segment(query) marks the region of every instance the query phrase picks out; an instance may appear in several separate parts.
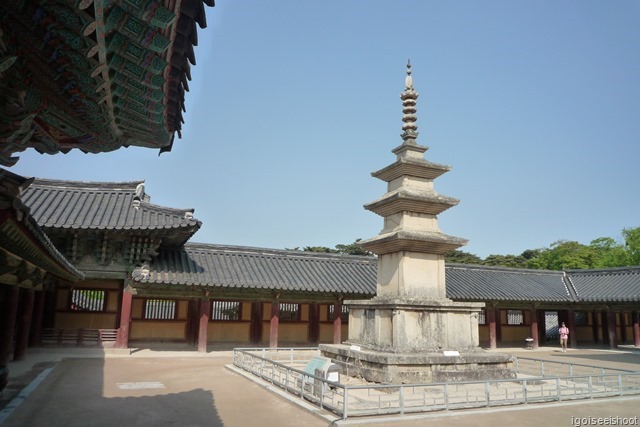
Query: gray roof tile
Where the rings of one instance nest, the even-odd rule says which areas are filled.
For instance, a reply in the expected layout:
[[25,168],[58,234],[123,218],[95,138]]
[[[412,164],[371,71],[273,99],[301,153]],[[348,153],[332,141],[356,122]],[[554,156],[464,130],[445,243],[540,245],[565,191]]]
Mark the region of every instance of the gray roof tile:
[[640,301],[640,266],[634,267],[627,267],[596,270],[571,270],[567,271],[572,284],[575,289],[580,301],[600,302],[635,302]]
[[307,252],[206,244],[188,243],[181,249],[164,249],[151,263],[148,277],[140,276],[140,270],[133,271],[134,280],[145,283],[167,283],[196,286],[213,286],[235,288],[269,289],[313,293],[338,293],[355,295],[372,296],[375,292],[377,259],[372,257],[312,253]]
[[22,193],[21,198],[39,224],[46,229],[132,230],[192,229],[191,236],[202,223],[193,217],[193,209],[176,209],[151,204],[148,197],[144,192],[144,181],[122,182],[87,182],[37,179]]
[[455,300],[500,301],[520,301],[565,302],[571,301],[571,297],[563,281],[563,272],[559,271],[526,270],[520,269],[454,264],[446,264],[447,296]]
[[[150,265],[147,277],[138,268],[133,274],[134,280],[143,283],[254,289],[337,294],[370,297],[375,296],[376,284],[377,258],[354,256],[221,245],[188,243],[181,249],[163,249]],[[447,296],[454,300],[561,303],[601,301],[640,301],[640,267],[602,270],[546,271],[447,263],[446,269]]]

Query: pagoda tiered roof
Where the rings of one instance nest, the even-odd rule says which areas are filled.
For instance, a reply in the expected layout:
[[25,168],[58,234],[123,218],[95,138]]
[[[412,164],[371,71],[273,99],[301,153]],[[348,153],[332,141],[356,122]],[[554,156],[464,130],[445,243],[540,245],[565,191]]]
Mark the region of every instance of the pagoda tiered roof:
[[[410,251],[428,254],[441,255],[467,244],[467,240],[447,235],[441,232],[437,224],[437,215],[458,204],[459,200],[436,192],[433,187],[433,180],[450,170],[449,166],[432,163],[424,159],[423,155],[429,148],[417,144],[416,101],[419,95],[413,86],[410,62],[405,80],[405,89],[400,96],[403,106],[402,144],[392,150],[396,157],[396,161],[388,166],[371,174],[373,176],[387,182],[387,192],[378,199],[365,205],[363,207],[385,218],[385,228],[378,236],[358,242],[362,247],[379,255],[403,251]],[[398,226],[392,229],[389,225],[394,223]]]
[[424,159],[406,158],[399,158],[397,161],[380,170],[371,173],[372,176],[387,182],[391,181],[402,176],[412,176],[427,179],[434,179],[451,170],[451,166],[438,164],[429,162]]
[[0,164],[12,165],[19,159],[12,155],[31,147],[42,153],[53,154],[77,148],[85,152],[106,152],[133,145],[170,151],[176,131],[180,136],[183,121],[184,99],[191,76],[190,66],[195,64],[194,46],[198,42],[196,25],[206,28],[205,5],[214,6],[214,0],[64,0],[48,1],[24,0],[3,0],[0,4],[0,91],[5,102],[0,103]]
[[403,187],[387,193],[377,200],[365,205],[365,209],[369,210],[381,216],[386,217],[404,211],[408,211],[414,213],[437,215],[453,206],[458,204],[460,200],[447,196],[441,195],[433,191],[425,191],[410,187]]
[[469,243],[466,239],[450,236],[438,231],[404,230],[399,230],[380,234],[372,238],[358,242],[363,248],[380,255],[402,251],[408,251],[443,255],[448,252],[456,249]]

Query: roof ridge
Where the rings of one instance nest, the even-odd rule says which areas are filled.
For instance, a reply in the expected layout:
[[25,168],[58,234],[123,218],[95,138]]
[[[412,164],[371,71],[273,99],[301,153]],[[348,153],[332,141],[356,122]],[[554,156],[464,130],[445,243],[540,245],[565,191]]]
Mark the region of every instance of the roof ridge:
[[567,273],[563,271],[562,281],[564,285],[569,297],[573,300],[575,301],[579,301],[580,300],[580,296],[574,284],[570,277]]
[[377,257],[339,253],[309,252],[311,251],[294,250],[267,248],[249,246],[208,243],[192,242],[188,242],[184,244],[185,250],[193,250],[198,248],[232,252],[246,252],[277,255],[284,255],[314,258],[326,258],[348,260],[377,261]]
[[479,270],[498,271],[502,271],[519,273],[544,275],[561,275],[563,271],[557,270],[551,270],[531,269],[511,267],[497,266],[490,266],[477,264],[473,264],[453,263],[446,262],[444,266],[448,267],[460,269],[472,269]]
[[70,188],[89,188],[93,189],[97,188],[110,189],[118,188],[131,189],[134,193],[137,186],[145,183],[145,180],[127,181],[110,181],[106,182],[98,181],[80,181],[42,178],[35,178],[31,186],[34,187],[53,187],[61,189]]
[[195,208],[186,208],[184,209],[180,208],[166,207],[168,206],[158,205],[150,202],[144,201],[140,201],[140,207],[154,208],[155,209],[164,211],[184,213],[188,212],[193,213],[195,212]]
[[635,272],[640,271],[640,265],[634,266],[613,267],[593,269],[571,269],[563,270],[570,274],[593,274],[602,273],[606,274],[628,272]]

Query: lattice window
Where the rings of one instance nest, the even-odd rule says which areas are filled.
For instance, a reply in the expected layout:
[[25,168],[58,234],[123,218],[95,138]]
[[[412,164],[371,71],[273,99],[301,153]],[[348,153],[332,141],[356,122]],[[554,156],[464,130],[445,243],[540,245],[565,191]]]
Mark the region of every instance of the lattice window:
[[241,302],[237,301],[212,301],[211,319],[218,321],[237,321],[241,319],[241,312],[242,306]]
[[[341,311],[340,316],[342,323],[344,323],[348,322],[349,318],[349,310],[348,306],[342,305],[341,307]],[[329,307],[329,314],[328,319],[331,321],[335,320],[335,304],[330,304]]]
[[176,316],[176,301],[171,300],[148,299],[145,302],[144,319],[163,320],[174,320]]
[[106,304],[105,305],[106,292],[101,290],[81,289],[73,289],[71,293],[71,298],[70,309],[76,311],[93,311],[95,312],[104,311]]
[[521,310],[507,310],[507,325],[523,325],[524,323],[524,318],[523,311]]
[[300,313],[301,309],[300,304],[296,303],[279,303],[279,321],[300,321]]
[[586,312],[576,312],[574,313],[575,319],[575,325],[578,326],[585,326],[589,325],[588,318],[588,316]]
[[481,325],[486,325],[486,310],[481,310],[478,314],[478,324]]

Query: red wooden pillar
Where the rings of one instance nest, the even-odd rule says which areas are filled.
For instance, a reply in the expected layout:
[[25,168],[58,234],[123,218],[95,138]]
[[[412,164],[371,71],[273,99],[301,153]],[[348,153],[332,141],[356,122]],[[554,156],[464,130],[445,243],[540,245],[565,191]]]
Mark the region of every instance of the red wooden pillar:
[[45,303],[45,291],[43,290],[35,293],[35,297],[31,330],[29,341],[29,347],[40,345],[42,340],[43,323]]
[[250,340],[251,344],[257,345],[261,344],[262,339],[263,319],[263,303],[259,301],[257,302],[253,302],[251,308],[252,308],[251,315],[251,323]]
[[634,342],[634,346],[636,347],[640,347],[640,324],[638,312],[637,310],[633,310],[632,315],[633,332]]
[[606,312],[607,320],[609,344],[609,348],[614,349],[616,348],[616,319],[615,312],[610,309]]
[[0,289],[4,287],[5,296],[5,300],[1,307],[0,316],[0,391],[4,390],[8,382],[8,365],[10,361],[17,311],[18,311],[19,289],[17,286],[12,286],[0,285]]
[[489,349],[497,349],[497,342],[496,319],[496,308],[492,307],[488,307],[486,310],[486,313],[489,331]]
[[569,339],[568,346],[571,348],[577,348],[577,332],[575,318],[575,313],[573,308],[567,310],[567,326],[569,330]]
[[619,313],[620,325],[620,341],[622,344],[626,344],[627,338],[627,330],[626,332],[627,323],[625,317],[625,312],[621,312]]
[[208,331],[208,327],[210,315],[211,302],[207,299],[202,299],[200,303],[200,311],[198,333],[198,352],[207,352]]
[[591,314],[592,320],[592,327],[593,341],[596,345],[599,341],[599,312],[594,310]]
[[116,348],[128,348],[129,344],[128,345],[129,340],[131,319],[132,301],[132,294],[131,290],[124,289],[122,295],[121,307],[120,324],[118,331],[116,342]]
[[20,291],[22,301],[19,305],[19,311],[16,324],[17,330],[15,347],[14,352],[14,360],[23,360],[25,357],[28,344],[32,320],[35,292],[33,288],[22,288]]
[[309,303],[309,320],[308,339],[309,343],[313,344],[317,344],[319,342],[320,334],[320,312],[318,303]]
[[333,344],[340,344],[342,341],[341,333],[342,329],[342,321],[341,317],[342,309],[342,300],[338,299],[334,305],[334,309],[333,314],[334,312],[333,327]]
[[538,350],[539,346],[539,338],[538,319],[537,312],[536,308],[531,308],[530,311],[531,327],[530,325],[531,337],[533,340],[533,348]]
[[270,348],[278,348],[278,341],[279,319],[279,302],[277,296],[272,302],[271,308],[270,331]]
[[43,328],[54,328],[55,325],[56,297],[57,292],[56,289],[48,289],[44,291],[45,295],[44,297],[45,301],[44,303],[43,322]]

